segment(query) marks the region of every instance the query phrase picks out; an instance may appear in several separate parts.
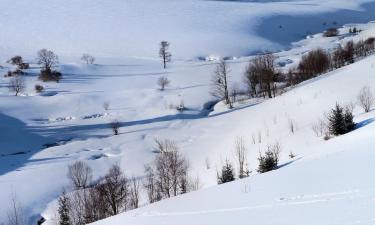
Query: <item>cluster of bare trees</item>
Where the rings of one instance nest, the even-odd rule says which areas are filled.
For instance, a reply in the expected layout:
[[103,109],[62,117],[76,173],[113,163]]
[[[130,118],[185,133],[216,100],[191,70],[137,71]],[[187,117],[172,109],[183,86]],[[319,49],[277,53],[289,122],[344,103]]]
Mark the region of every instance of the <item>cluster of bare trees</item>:
[[188,161],[179,153],[178,147],[174,141],[168,140],[157,140],[157,150],[158,154],[153,163],[145,166],[145,177],[142,181],[134,177],[130,178],[126,176],[118,165],[112,166],[106,175],[94,182],[92,179],[93,175],[92,170],[85,162],[78,161],[68,167],[68,177],[73,187],[73,191],[66,193],[64,190],[59,199],[59,207],[58,212],[60,225],[81,225],[94,222],[101,219],[118,214],[125,211],[139,207],[141,187],[143,187],[147,194],[150,203],[195,190],[199,187],[199,180],[190,178],[188,173],[189,165]]
[[148,198],[150,203],[181,194],[194,190],[194,186],[191,179],[188,174],[189,164],[187,160],[180,154],[177,144],[173,141],[169,140],[156,140],[157,146],[157,150],[158,154],[153,163],[145,166],[145,175],[144,187],[147,192]]
[[95,60],[95,57],[89,54],[86,54],[86,53],[82,55],[81,60],[87,64],[94,64]]
[[276,57],[272,54],[265,54],[267,55],[262,55],[254,57],[250,62],[246,69],[244,76],[244,81],[248,88],[249,95],[253,97],[259,97],[259,96],[271,98],[276,96],[277,88],[276,82],[278,82],[280,78],[280,74],[277,70],[275,65],[275,61]]
[[75,190],[69,193],[63,192],[59,199],[59,223],[67,225],[81,225],[89,223],[111,216],[115,215],[126,210],[138,207],[139,201],[140,184],[138,179],[134,178],[129,178],[122,172],[121,168],[117,165],[112,166],[106,175],[94,183],[92,180],[92,169],[84,162],[79,161],[69,166],[68,176]]

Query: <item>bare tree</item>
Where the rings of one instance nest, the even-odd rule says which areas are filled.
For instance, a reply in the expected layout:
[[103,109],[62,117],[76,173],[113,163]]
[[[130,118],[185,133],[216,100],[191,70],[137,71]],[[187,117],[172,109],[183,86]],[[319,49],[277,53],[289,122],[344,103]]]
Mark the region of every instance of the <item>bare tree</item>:
[[76,189],[84,189],[88,187],[92,180],[92,170],[87,164],[82,161],[78,161],[68,167],[68,177],[73,185]]
[[131,179],[130,190],[130,207],[134,209],[139,207],[140,195],[140,183],[138,179],[134,177]]
[[189,185],[188,172],[189,165],[187,160],[179,153],[178,148],[174,141],[166,140],[164,141],[157,141],[158,145],[158,151],[159,153],[154,162],[153,165],[149,165],[145,167],[146,176],[146,180],[144,186],[147,191],[149,200],[151,203],[162,199],[167,198],[188,192]]
[[156,152],[159,153],[163,153],[175,151],[178,151],[178,147],[176,143],[172,140],[168,139],[163,139],[155,138],[156,148]]
[[213,89],[212,87],[211,95],[220,99],[224,99],[225,100],[225,104],[229,105],[230,108],[232,108],[232,104],[229,93],[229,84],[228,75],[230,71],[229,67],[225,61],[226,60],[221,60],[217,66],[214,72],[212,79]]
[[159,188],[157,185],[157,181],[155,172],[152,166],[150,165],[146,165],[145,168],[145,179],[143,185],[144,188],[146,189],[149,202],[149,203],[153,203],[161,200],[162,199]]
[[109,205],[109,215],[113,216],[127,209],[129,202],[128,203],[129,197],[129,182],[127,177],[123,173],[118,165],[112,166],[107,174],[99,183],[97,187],[101,195]]
[[104,110],[107,111],[109,110],[110,103],[107,101],[105,102],[104,102],[102,106],[103,106]]
[[235,143],[235,157],[238,163],[239,169],[239,178],[241,179],[248,176],[249,174],[249,172],[247,168],[245,168],[247,159],[247,154],[248,150],[245,145],[245,142],[243,137],[238,137]]
[[11,197],[11,202],[10,207],[7,213],[8,219],[8,225],[26,225],[26,220],[23,209],[15,193],[13,193]]
[[91,56],[93,55],[87,54],[83,54],[81,58],[81,60],[85,62],[87,64],[93,64],[95,61],[95,57]]
[[265,98],[267,93],[269,98],[272,98],[272,93],[275,98],[276,91],[276,87],[275,83],[278,78],[278,74],[275,67],[275,56],[272,54],[267,54],[265,55],[261,55],[256,57],[251,60],[246,70],[244,78],[245,82],[247,85],[251,96],[258,95],[257,91],[257,87],[259,87],[260,91]]
[[161,92],[162,91],[165,90],[165,87],[169,86],[170,82],[170,81],[167,77],[163,76],[159,78],[157,82],[160,87]]
[[113,120],[110,124],[110,128],[111,127],[114,134],[114,135],[118,135],[119,133],[120,124],[116,119],[114,122]]
[[17,75],[17,76],[11,78],[9,87],[10,91],[15,92],[15,96],[18,96],[19,93],[25,90],[26,87],[24,79],[21,75]]
[[375,102],[375,98],[369,86],[364,86],[361,90],[357,97],[358,102],[360,106],[364,109],[365,112],[369,112],[373,106]]
[[162,58],[163,65],[164,69],[165,69],[168,62],[172,62],[171,61],[172,54],[169,51],[169,49],[170,43],[166,41],[162,41],[160,44],[159,56]]
[[44,71],[51,71],[52,67],[58,64],[58,57],[53,51],[45,49],[42,49],[38,51],[37,55],[37,59],[38,64],[42,65]]

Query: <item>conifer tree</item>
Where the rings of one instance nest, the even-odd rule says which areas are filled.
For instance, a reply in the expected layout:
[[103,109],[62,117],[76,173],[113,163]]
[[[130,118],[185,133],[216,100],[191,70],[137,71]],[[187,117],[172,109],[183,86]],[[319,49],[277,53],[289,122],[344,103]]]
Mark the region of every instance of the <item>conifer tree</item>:
[[347,109],[346,107],[344,116],[347,132],[349,132],[353,130],[354,130],[356,124],[353,121],[353,116],[352,112],[348,107]]
[[221,174],[218,174],[218,184],[221,184],[233,181],[235,180],[234,170],[232,165],[227,159],[226,162],[224,166],[222,168]]

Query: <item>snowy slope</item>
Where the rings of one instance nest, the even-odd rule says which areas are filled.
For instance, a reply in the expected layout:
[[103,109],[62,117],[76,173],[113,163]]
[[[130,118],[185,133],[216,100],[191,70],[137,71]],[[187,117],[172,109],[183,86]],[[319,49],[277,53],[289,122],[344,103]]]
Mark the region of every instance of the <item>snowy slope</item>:
[[[282,48],[294,41],[301,39],[308,33],[315,33],[320,32],[332,26],[338,26],[353,22],[367,22],[375,19],[372,12],[375,7],[372,0],[335,0],[265,1],[239,1],[163,0],[112,0],[108,1],[94,0],[50,0],[47,5],[45,0],[26,1],[1,0],[0,5],[2,16],[0,27],[2,33],[0,40],[1,62],[16,54],[22,54],[32,60],[36,51],[42,48],[52,48],[62,57],[70,61],[78,59],[83,53],[88,52],[103,60],[117,59],[128,56],[157,58],[158,45],[161,40],[171,41],[174,57],[188,59],[201,56],[217,55],[226,56],[243,56],[255,51],[268,51]],[[293,16],[290,18],[279,18],[275,21],[272,17],[279,16]],[[362,3],[372,2],[372,4],[359,7]],[[286,29],[279,29],[280,24]],[[311,21],[307,26],[306,21]]]
[[[200,218],[210,224],[227,216],[233,219],[238,214],[244,224],[252,218],[270,213],[289,215],[281,218],[282,222],[292,215],[310,218],[316,213],[332,212],[336,217],[341,210],[352,210],[352,217],[347,213],[349,221],[362,219],[365,223],[371,220],[369,212],[373,209],[374,186],[366,173],[356,176],[361,171],[366,171],[372,162],[371,154],[374,112],[364,115],[359,107],[355,108],[356,122],[370,123],[351,134],[326,142],[314,135],[311,126],[337,102],[344,103],[354,102],[357,94],[364,85],[369,85],[375,92],[375,57],[371,57],[303,84],[277,98],[258,104],[247,102],[239,104],[231,111],[218,106],[209,114],[205,107],[213,98],[209,95],[211,74],[217,62],[175,60],[166,71],[162,69],[157,55],[158,42],[165,37],[173,43],[172,53],[181,58],[212,55],[245,55],[261,46],[266,48],[279,47],[252,33],[259,16],[270,17],[276,14],[311,14],[342,9],[358,9],[360,1],[315,1],[257,2],[251,3],[218,1],[89,1],[49,1],[48,5],[38,1],[0,1],[0,6],[9,24],[0,23],[4,35],[0,36],[2,57],[6,58],[20,52],[32,60],[36,51],[43,47],[55,49],[62,59],[60,68],[65,78],[59,83],[45,83],[46,90],[43,95],[36,94],[33,88],[38,83],[37,76],[38,69],[30,69],[26,79],[28,86],[23,96],[15,97],[7,89],[9,78],[0,77],[0,128],[7,132],[0,135],[0,222],[5,220],[11,194],[16,193],[23,205],[27,216],[43,215],[49,220],[47,224],[53,223],[53,202],[64,187],[68,187],[67,165],[82,159],[94,168],[95,179],[104,174],[109,166],[118,161],[128,175],[142,176],[143,165],[153,160],[154,137],[175,139],[182,152],[190,161],[192,175],[197,174],[205,187],[216,185],[216,170],[226,158],[233,159],[234,140],[239,136],[245,137],[250,150],[248,156],[251,170],[256,170],[258,152],[278,140],[283,148],[282,163],[289,164],[278,171],[263,175],[258,175],[237,183],[207,189],[166,201],[111,219],[143,224],[150,221],[171,224],[177,223],[176,219],[199,224]],[[302,53],[317,47],[331,48],[352,38],[359,39],[375,35],[375,24],[357,25],[366,30],[356,37],[345,35],[335,38],[323,38],[320,34],[293,44],[293,49],[278,53],[281,61],[291,61],[290,67],[297,63]],[[231,82],[240,84],[245,67],[251,57],[241,57],[229,61],[231,69]],[[78,63],[79,56],[86,50],[99,58],[97,65],[83,65]],[[164,93],[157,89],[156,80],[165,74],[172,82]],[[108,123],[116,119],[122,123],[119,136],[113,136]],[[354,198],[352,208],[334,199],[325,206],[320,204],[331,195],[346,202]],[[177,105],[183,100],[188,110],[181,114],[172,107]],[[287,127],[290,120],[295,122],[297,130],[293,135]],[[262,143],[251,144],[251,137],[262,134]],[[291,164],[288,155],[292,151],[301,159]],[[233,198],[224,198],[216,205],[213,200],[233,192]],[[1,62],[0,74],[6,73],[8,65]],[[101,105],[106,101],[110,102],[110,109],[106,112]],[[330,164],[335,164],[340,169],[327,172]],[[311,174],[311,184],[301,180]],[[316,222],[324,222],[329,216],[322,216]],[[312,214],[301,214],[302,209],[310,210]],[[361,148],[361,154],[357,154],[353,146]],[[163,10],[159,7],[161,3],[168,3]],[[21,30],[29,35],[15,35]],[[206,160],[211,163],[210,169],[206,169]],[[267,210],[258,215],[256,209]],[[47,28],[51,33],[45,34],[42,29]],[[15,17],[14,11],[25,17]],[[228,220],[222,219],[222,224],[228,224]],[[299,204],[307,208],[296,209]],[[41,9],[41,14],[31,13]],[[211,215],[220,219],[213,221]],[[306,204],[310,201],[319,205]],[[363,214],[356,211],[363,208]],[[325,181],[326,185],[318,185]]]
[[[288,224],[293,225],[304,224],[309,225],[322,224],[330,225],[353,224],[374,224],[375,220],[374,214],[375,206],[375,183],[372,178],[375,155],[373,148],[375,141],[373,134],[375,127],[374,122],[354,132],[316,146],[314,150],[329,152],[336,148],[336,153],[317,157],[298,160],[278,170],[262,175],[258,175],[228,184],[206,189],[167,200],[135,210],[95,223],[97,225],[102,225],[134,224],[138,225],[149,224],[191,224],[204,225],[213,224],[217,225],[238,224],[238,225],[251,223],[268,225],[275,224]],[[375,112],[369,116],[374,121]]]

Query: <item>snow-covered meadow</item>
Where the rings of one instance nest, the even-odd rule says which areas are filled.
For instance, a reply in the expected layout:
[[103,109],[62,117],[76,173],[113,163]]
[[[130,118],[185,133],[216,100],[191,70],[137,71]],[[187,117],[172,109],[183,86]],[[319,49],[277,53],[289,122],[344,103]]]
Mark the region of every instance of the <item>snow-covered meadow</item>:
[[[10,78],[0,78],[0,194],[0,222],[5,221],[12,194],[16,194],[32,223],[41,215],[47,219],[46,224],[54,224],[55,200],[64,188],[68,188],[67,166],[77,160],[84,160],[93,168],[95,179],[103,175],[112,164],[119,163],[128,176],[142,176],[145,164],[154,159],[155,138],[168,138],[177,141],[181,152],[190,162],[191,174],[199,177],[203,190],[160,202],[98,223],[103,224],[247,224],[251,221],[261,224],[373,224],[375,219],[372,214],[375,208],[375,183],[370,178],[374,155],[371,148],[374,144],[374,111],[365,114],[359,106],[354,107],[355,121],[361,126],[352,133],[326,141],[314,134],[312,126],[338,102],[344,104],[355,103],[359,90],[367,84],[375,93],[375,57],[371,56],[352,65],[342,68],[301,84],[273,100],[243,101],[230,110],[218,103],[211,112],[210,106],[214,99],[210,94],[211,76],[217,62],[203,59],[214,59],[225,56],[230,57],[230,82],[243,88],[242,76],[253,52],[286,49],[277,53],[279,63],[287,63],[285,70],[297,64],[302,54],[317,47],[334,48],[348,40],[361,40],[375,35],[374,23],[355,25],[365,31],[356,36],[348,35],[349,25],[343,28],[339,37],[325,38],[320,34],[312,35],[329,27],[325,22],[340,25],[353,22],[366,22],[371,20],[372,5],[359,6],[369,1],[266,1],[248,2],[226,1],[174,1],[170,0],[144,1],[63,1],[52,0],[45,4],[40,0],[31,2],[3,0],[0,4],[5,19],[0,24],[3,33],[0,37],[1,63],[0,74],[5,74],[10,66],[4,62],[15,54],[23,54],[28,61],[34,61],[36,51],[45,47],[53,49],[60,57],[60,69],[64,76],[60,83],[43,83],[37,79],[38,66],[33,64],[26,78],[27,90],[20,96],[12,96],[7,87]],[[248,158],[249,166],[253,172],[251,177],[237,182],[216,187],[216,173],[226,159],[232,160],[236,137],[244,137],[249,150]],[[262,175],[256,174],[258,153],[276,141],[282,146],[281,169]],[[170,41],[174,60],[165,71],[158,57],[158,43],[164,39]],[[325,16],[307,33],[300,16],[339,15],[344,10],[347,16],[329,19]],[[280,29],[272,19],[278,16],[296,17],[293,33],[282,20],[284,32],[271,30]],[[97,65],[83,65],[78,59],[86,51],[97,57]],[[172,81],[165,91],[158,90],[157,79],[165,75]],[[115,120],[121,122],[120,135],[114,137],[109,124]],[[34,84],[43,84],[46,90],[41,94],[35,93]],[[181,113],[175,109],[183,101],[187,110]],[[252,138],[261,135],[262,142],[252,143]],[[292,152],[298,156],[293,161],[287,156]],[[296,130],[293,134],[289,128],[292,120]],[[280,42],[274,42],[274,36],[280,36]],[[102,106],[109,102],[108,111]],[[148,201],[143,195],[142,204]],[[351,16],[360,13],[363,17]]]

